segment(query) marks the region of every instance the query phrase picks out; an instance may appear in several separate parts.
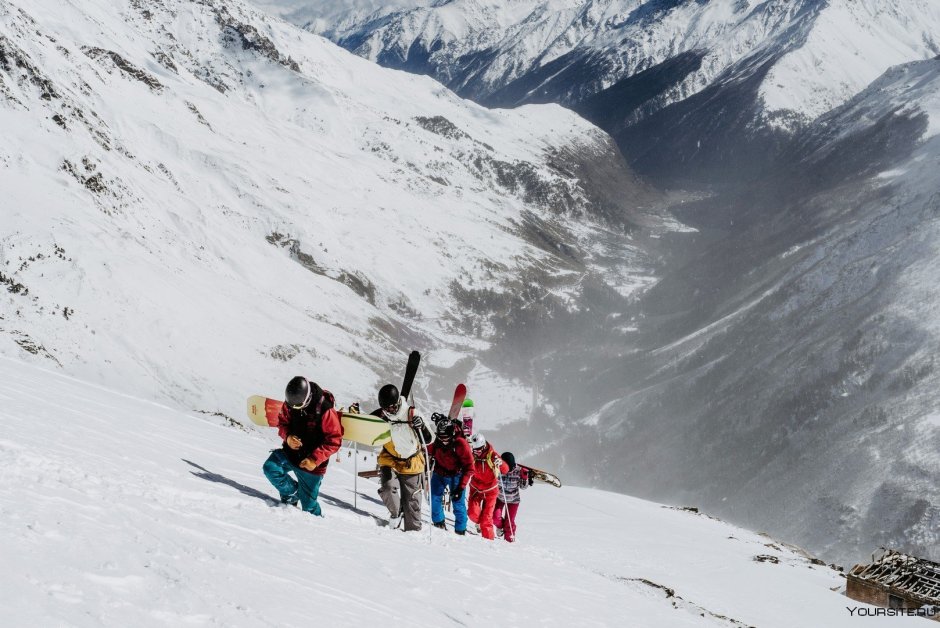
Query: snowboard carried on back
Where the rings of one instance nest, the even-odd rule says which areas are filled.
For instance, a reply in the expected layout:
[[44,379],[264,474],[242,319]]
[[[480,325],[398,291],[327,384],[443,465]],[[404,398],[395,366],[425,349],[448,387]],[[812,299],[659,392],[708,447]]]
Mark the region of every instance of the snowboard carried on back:
[[535,468],[520,464],[519,466],[526,470],[527,474],[536,480],[550,484],[558,488],[562,486],[561,480],[555,475]]
[[[368,446],[379,446],[391,439],[389,424],[380,418],[370,415],[355,414],[343,412],[340,417],[343,429],[343,439]],[[256,395],[248,398],[248,416],[257,425],[267,427],[276,427],[278,423],[278,416],[283,405],[282,401]]]
[[[341,422],[343,430],[343,439],[368,446],[380,446],[391,440],[389,423],[382,418],[371,415],[341,412]],[[256,395],[249,397],[247,408],[249,418],[258,426],[273,427],[278,426],[278,417],[284,402]],[[402,397],[408,398],[420,363],[420,352],[412,351],[409,356],[405,375],[400,393]]]

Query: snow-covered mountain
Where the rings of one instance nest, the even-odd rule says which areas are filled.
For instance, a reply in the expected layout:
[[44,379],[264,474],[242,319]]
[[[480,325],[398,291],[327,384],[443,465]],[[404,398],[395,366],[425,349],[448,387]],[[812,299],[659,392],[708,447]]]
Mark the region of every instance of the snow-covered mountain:
[[[940,345],[940,296],[935,278],[940,259],[936,243],[940,240],[940,58],[894,67],[863,92],[800,135],[780,177],[740,195],[712,198],[688,205],[682,216],[701,230],[696,235],[678,237],[666,275],[643,299],[633,342],[617,342],[615,333],[596,343],[608,352],[572,407],[592,404],[597,409],[573,436],[558,447],[555,458],[577,474],[578,460],[589,455],[596,465],[587,482],[680,503],[694,500],[724,517],[796,541],[842,563],[860,559],[877,546],[901,546],[936,559],[940,510],[940,467],[934,454],[940,441],[940,375],[935,364]],[[571,375],[557,364],[546,386],[558,385]],[[596,428],[596,439],[584,434]]]
[[[430,79],[379,68],[316,36],[234,1],[73,2],[1,0],[0,10],[0,184],[4,195],[0,211],[0,352],[39,360],[146,397],[242,419],[248,393],[279,394],[290,375],[306,372],[340,397],[370,399],[381,380],[399,376],[408,349],[430,349],[421,385],[436,395],[473,370],[479,401],[505,402],[508,415],[524,413],[530,397],[475,360],[487,344],[462,332],[454,311],[454,288],[488,290],[495,299],[531,281],[547,285],[574,306],[585,278],[626,294],[649,281],[642,252],[630,241],[639,224],[656,229],[656,218],[639,208],[655,203],[658,196],[631,175],[606,134],[556,105],[493,112],[460,99]],[[504,417],[482,412],[484,424]]]
[[326,28],[308,23],[345,47],[383,65],[431,75],[460,94],[488,105],[509,106],[537,102],[557,102],[575,109],[613,134],[632,165],[666,184],[709,185],[769,168],[777,146],[795,129],[850,99],[890,66],[940,54],[940,5],[930,0],[644,0],[455,0],[366,16],[357,10]]
[[859,621],[845,607],[869,608],[845,598],[842,575],[792,547],[701,514],[595,490],[537,484],[523,493],[516,544],[438,531],[407,533],[375,525],[386,515],[371,480],[354,481],[354,460],[345,449],[331,461],[320,493],[324,519],[278,505],[259,467],[277,440],[271,433],[247,432],[0,356],[0,396],[5,406],[0,428],[0,534],[4,569],[0,570],[0,600],[4,625],[135,626],[221,625],[232,626],[372,626],[390,622],[426,625],[593,626],[689,627],[694,626],[854,626]]
[[[861,42],[863,8],[879,9],[878,38],[895,41],[863,66],[933,51],[934,4],[823,3],[663,2],[624,5],[624,27],[654,39],[647,66],[596,82],[576,107],[613,130],[630,159],[661,179],[709,180],[730,168],[750,185],[706,198],[664,197],[634,176],[603,131],[556,105],[524,105],[512,110],[488,110],[462,100],[430,79],[377,67],[309,33],[231,0],[87,2],[0,0],[0,184],[4,193],[0,216],[0,351],[175,406],[240,418],[247,393],[278,394],[287,377],[304,372],[334,391],[341,401],[371,398],[378,383],[399,376],[407,349],[425,350],[419,400],[444,400],[456,380],[469,381],[482,428],[524,416],[496,434],[521,452],[573,480],[677,503],[692,503],[846,562],[893,543],[935,557],[939,472],[923,445],[936,442],[936,295],[931,283],[936,260],[937,60],[895,67],[858,96],[868,77],[842,63],[858,83],[832,90],[820,69],[819,104],[794,109],[774,96],[767,77],[823,55],[835,23],[852,42]],[[538,78],[548,65],[589,77],[594,58],[575,44],[507,83],[522,88],[528,75],[562,94],[571,81]],[[492,5],[506,26],[527,24],[525,2]],[[656,208],[667,199],[695,231],[668,223]],[[603,106],[623,93],[639,98],[620,113]],[[821,31],[836,9],[852,13]],[[618,47],[597,68],[617,67]],[[929,32],[906,40],[908,22]],[[684,32],[702,45],[678,46]],[[779,78],[814,76],[810,67]],[[460,9],[457,1],[426,10]],[[669,23],[675,38],[659,37]]]

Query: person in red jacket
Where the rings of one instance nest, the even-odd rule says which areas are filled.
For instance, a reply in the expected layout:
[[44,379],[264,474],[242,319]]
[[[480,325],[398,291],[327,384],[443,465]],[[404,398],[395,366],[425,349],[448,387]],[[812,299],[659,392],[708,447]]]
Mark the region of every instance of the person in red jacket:
[[[340,415],[334,408],[334,397],[329,391],[323,390],[315,383],[303,377],[298,376],[291,379],[286,388],[286,398],[278,418],[278,433],[284,441],[281,449],[273,450],[263,466],[263,473],[279,492],[282,503],[293,505],[299,501],[303,510],[317,516],[323,516],[318,499],[319,489],[330,458],[341,447],[343,432]],[[290,475],[291,471],[296,476],[296,480]]]
[[493,519],[495,505],[498,495],[499,477],[509,470],[508,466],[500,457],[481,433],[477,432],[470,437],[469,443],[472,449],[474,461],[474,469],[469,485],[469,498],[468,515],[469,519],[478,525],[484,538],[491,540],[495,538]]
[[471,448],[453,420],[444,415],[436,415],[431,417],[436,423],[436,441],[428,446],[428,451],[433,461],[433,471],[431,477],[431,509],[432,525],[445,529],[445,518],[443,506],[443,497],[446,489],[450,491],[454,515],[454,528],[457,535],[465,534],[467,523],[467,508],[465,500],[465,490],[473,472],[473,457]]

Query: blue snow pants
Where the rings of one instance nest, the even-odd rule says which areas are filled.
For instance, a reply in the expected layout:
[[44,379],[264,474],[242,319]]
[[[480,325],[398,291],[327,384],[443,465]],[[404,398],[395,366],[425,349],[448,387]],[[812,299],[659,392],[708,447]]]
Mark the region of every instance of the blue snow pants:
[[[444,477],[435,473],[431,473],[431,512],[432,522],[439,523],[445,520],[443,505],[443,496],[446,488],[450,490],[452,496],[459,487],[461,480],[461,475],[450,477]],[[466,488],[460,500],[451,499],[455,520],[455,531],[461,532],[466,530],[468,519],[467,515],[466,494]]]
[[[282,450],[278,449],[273,451],[263,466],[264,475],[279,492],[282,501],[288,501],[292,498],[299,498],[302,510],[317,516],[322,516],[321,508],[317,499],[323,476],[310,473],[292,464]],[[289,474],[292,470],[296,476],[297,481]]]

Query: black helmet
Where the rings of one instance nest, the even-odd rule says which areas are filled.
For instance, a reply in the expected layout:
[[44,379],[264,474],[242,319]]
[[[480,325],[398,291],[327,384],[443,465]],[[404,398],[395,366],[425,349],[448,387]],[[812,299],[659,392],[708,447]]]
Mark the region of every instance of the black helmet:
[[440,420],[437,424],[436,431],[437,437],[453,438],[455,433],[455,427],[453,421],[445,417],[445,419]]
[[392,384],[386,384],[379,390],[378,399],[380,407],[384,410],[390,408],[397,407],[400,401],[400,394],[398,388]]
[[509,467],[510,470],[513,470],[516,466],[515,458],[513,453],[509,452],[504,452],[501,457],[503,461],[505,461]]
[[307,407],[313,399],[318,401],[323,392],[316,383],[310,382],[304,377],[300,376],[296,376],[290,380],[286,388],[285,395],[285,399],[288,405],[293,408],[298,409]]

